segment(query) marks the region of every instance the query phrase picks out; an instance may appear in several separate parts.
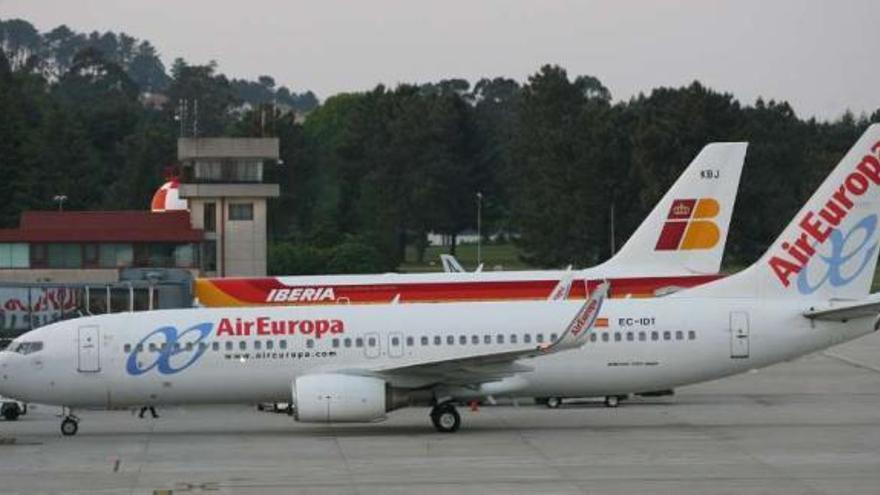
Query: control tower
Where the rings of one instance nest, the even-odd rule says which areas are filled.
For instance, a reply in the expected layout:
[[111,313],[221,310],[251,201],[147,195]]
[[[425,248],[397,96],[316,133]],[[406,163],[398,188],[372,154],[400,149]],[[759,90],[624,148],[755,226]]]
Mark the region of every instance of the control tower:
[[280,196],[280,185],[263,182],[265,163],[276,164],[279,158],[279,140],[275,138],[178,138],[178,158],[182,167],[179,187],[180,197],[188,201],[192,227],[205,231],[201,257],[202,275],[223,277],[242,276],[265,276],[267,271],[267,199]]

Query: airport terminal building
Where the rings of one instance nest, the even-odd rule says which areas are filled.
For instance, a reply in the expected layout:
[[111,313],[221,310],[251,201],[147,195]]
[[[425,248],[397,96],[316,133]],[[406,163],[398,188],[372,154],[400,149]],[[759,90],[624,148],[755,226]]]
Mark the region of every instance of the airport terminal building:
[[172,178],[154,194],[150,211],[28,211],[22,214],[18,228],[0,230],[0,337],[10,337],[53,321],[91,314],[191,306],[193,302],[193,279],[200,276],[265,276],[267,268],[267,200],[279,195],[279,186],[263,181],[264,162],[276,163],[279,156],[279,143],[277,138],[181,138],[178,143],[179,177]]

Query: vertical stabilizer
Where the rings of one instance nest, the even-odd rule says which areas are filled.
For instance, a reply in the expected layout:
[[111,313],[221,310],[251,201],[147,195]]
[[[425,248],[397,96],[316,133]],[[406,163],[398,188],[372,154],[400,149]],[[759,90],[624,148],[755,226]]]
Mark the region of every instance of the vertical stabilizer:
[[717,274],[720,269],[748,143],[710,143],[703,148],[616,255],[601,265],[611,276],[618,271],[648,275]]

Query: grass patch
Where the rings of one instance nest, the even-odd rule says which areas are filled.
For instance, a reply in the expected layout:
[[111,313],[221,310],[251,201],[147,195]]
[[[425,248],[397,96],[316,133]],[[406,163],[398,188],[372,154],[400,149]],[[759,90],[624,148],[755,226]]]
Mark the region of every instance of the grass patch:
[[[521,261],[518,250],[512,243],[483,245],[481,249],[481,256],[485,271],[500,270],[522,270],[534,268]],[[411,247],[407,247],[406,260],[397,268],[402,272],[441,272],[443,268],[438,255],[449,253],[449,247],[431,246],[426,251],[423,263],[416,263],[415,250]],[[477,267],[477,244],[466,244],[457,246],[456,257],[466,270],[471,271]]]

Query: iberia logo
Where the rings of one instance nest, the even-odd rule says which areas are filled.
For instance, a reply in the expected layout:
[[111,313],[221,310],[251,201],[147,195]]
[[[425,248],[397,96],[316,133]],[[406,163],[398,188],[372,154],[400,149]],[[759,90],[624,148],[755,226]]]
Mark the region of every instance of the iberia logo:
[[667,220],[664,225],[654,250],[663,251],[708,249],[715,246],[720,239],[720,231],[716,223],[711,219],[716,218],[720,210],[719,203],[713,198],[701,198],[699,199],[677,199],[671,205]]

